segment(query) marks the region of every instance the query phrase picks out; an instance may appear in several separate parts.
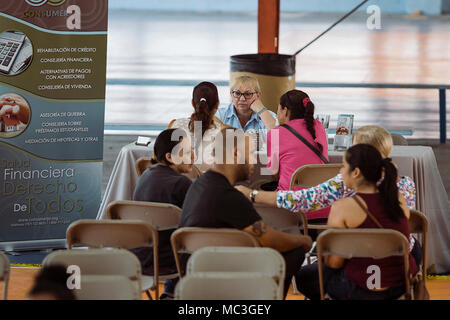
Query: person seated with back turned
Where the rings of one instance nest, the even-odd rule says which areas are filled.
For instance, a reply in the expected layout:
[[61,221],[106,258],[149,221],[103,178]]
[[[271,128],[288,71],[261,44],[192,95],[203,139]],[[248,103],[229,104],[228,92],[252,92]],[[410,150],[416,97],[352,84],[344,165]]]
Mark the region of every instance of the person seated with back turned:
[[[328,215],[324,216],[318,215],[316,210],[329,207],[337,200],[354,195],[354,190],[345,185],[342,174],[338,175],[314,187],[294,191],[278,190],[277,192],[265,191],[258,191],[255,197],[255,203],[262,203],[287,209],[294,212],[302,211],[306,213],[308,220],[315,219],[327,219]],[[353,137],[353,144],[365,143],[374,146],[381,154],[383,158],[389,157],[393,146],[392,138],[388,131],[379,126],[373,125],[369,125],[359,128]],[[397,185],[401,193],[406,200],[409,208],[414,210],[415,206],[415,185],[412,179],[406,176],[397,177]],[[236,186],[240,191],[248,197],[252,190],[244,186]]]
[[[288,234],[275,230],[264,223],[250,201],[241,193],[232,186],[237,182],[247,180],[253,169],[253,155],[254,147],[251,138],[241,130],[231,129],[223,129],[215,139],[215,163],[213,167],[197,179],[192,185],[187,194],[182,211],[179,227],[231,228],[243,230],[254,236],[263,247],[269,247],[281,252],[286,262],[286,277],[284,283],[284,297],[287,294],[292,276],[298,271],[304,259],[304,254],[310,250],[312,243],[310,236]],[[232,147],[227,149],[227,140]],[[229,139],[233,139],[232,144]]]
[[227,107],[218,109],[216,115],[223,123],[237,129],[241,129],[245,131],[263,132],[264,140],[267,131],[275,127],[276,125],[276,114],[264,107],[260,99],[262,94],[258,80],[249,76],[239,76],[231,84],[230,94],[232,102]]
[[[195,110],[192,114],[190,118],[173,119],[167,128],[181,128],[190,136],[194,146],[194,153],[195,157],[194,164],[198,165],[198,168],[203,172],[210,168],[214,162],[214,158],[212,154],[213,146],[213,139],[221,129],[229,126],[223,124],[215,115],[219,105],[219,100],[217,87],[212,82],[202,82],[193,88],[193,94],[191,103]],[[199,130],[196,133],[195,129]]]
[[[330,228],[373,228],[392,229],[401,232],[407,239],[409,236],[409,226],[408,221],[410,212],[405,200],[400,194],[396,183],[397,177],[397,170],[389,158],[383,158],[376,148],[368,144],[357,144],[348,149],[343,158],[344,165],[340,171],[347,186],[356,192],[352,197],[341,199],[332,205],[327,225]],[[324,279],[324,289],[333,299],[396,299],[405,293],[405,282],[403,257],[394,256],[381,259],[363,258],[353,258],[346,260],[340,256],[325,256]],[[318,271],[318,264],[304,266],[296,275],[297,287],[309,299],[320,299],[320,293]],[[373,275],[366,270],[373,265],[379,266],[380,276],[379,288],[372,288],[368,286],[368,278]],[[409,258],[409,269],[412,276],[417,273],[417,266],[411,252]],[[384,172],[384,179],[379,182]]]
[[[276,127],[268,132],[267,137],[267,154],[269,162],[267,166],[274,174],[279,173],[279,178],[277,190],[290,190],[291,175],[301,166],[311,164],[322,164],[328,162],[328,145],[327,136],[324,128],[320,121],[314,119],[314,105],[307,94],[299,90],[291,90],[280,96],[280,103],[278,107],[277,115],[280,126]],[[299,135],[308,142],[310,146],[306,145],[297,135]]]
[[[185,131],[174,129],[166,129],[159,134],[154,145],[154,157],[152,160],[152,166],[146,169],[138,181],[133,196],[133,200],[174,204],[180,208],[183,206],[187,191],[193,182],[183,174],[192,171],[193,154],[191,151],[191,143],[189,137],[185,135]],[[159,257],[159,274],[171,274],[177,272],[169,238],[175,229],[158,231],[159,239],[158,251]],[[138,248],[131,251],[140,259],[142,266],[143,274],[148,275],[153,275],[153,248]],[[164,293],[160,297],[172,296],[174,291],[175,282],[171,279],[166,281]],[[176,147],[180,151],[178,154]]]
[[[262,203],[287,209],[293,212],[303,211],[307,216],[308,222],[314,224],[326,224],[329,213],[329,207],[336,201],[340,199],[353,196],[355,192],[345,184],[342,174],[340,174],[314,187],[291,191],[279,190],[275,192],[269,191],[254,191],[244,186],[235,186],[245,195],[250,198],[250,193],[257,193],[254,197],[256,203]],[[373,146],[379,151],[383,158],[387,158],[391,153],[393,146],[393,142],[392,137],[388,131],[382,127],[375,125],[368,125],[359,128],[353,136],[353,145],[362,143],[369,144]],[[416,197],[415,184],[411,177],[405,176],[397,177],[397,186],[400,192],[405,199],[407,204],[410,209],[415,209],[415,202]],[[420,243],[410,234],[410,248],[416,261],[419,265],[423,258]],[[314,238],[315,232],[310,233]]]

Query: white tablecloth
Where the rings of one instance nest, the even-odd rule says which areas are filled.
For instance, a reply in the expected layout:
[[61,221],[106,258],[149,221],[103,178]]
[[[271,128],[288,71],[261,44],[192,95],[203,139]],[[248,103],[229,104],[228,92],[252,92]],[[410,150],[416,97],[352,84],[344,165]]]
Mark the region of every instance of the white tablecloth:
[[[416,184],[417,196],[416,208],[429,218],[429,230],[428,265],[434,264],[436,273],[446,272],[450,270],[450,202],[440,175],[432,148],[427,146],[394,146],[391,156],[399,169],[399,175],[405,175],[411,177]],[[150,156],[153,147],[152,143],[149,147],[138,146],[133,143],[123,147],[118,156],[109,180],[101,206],[98,213],[97,219],[103,219],[107,217],[106,208],[111,201],[118,200],[131,200],[138,178],[135,166],[136,159],[145,156]],[[343,152],[329,150],[330,162],[342,162]]]

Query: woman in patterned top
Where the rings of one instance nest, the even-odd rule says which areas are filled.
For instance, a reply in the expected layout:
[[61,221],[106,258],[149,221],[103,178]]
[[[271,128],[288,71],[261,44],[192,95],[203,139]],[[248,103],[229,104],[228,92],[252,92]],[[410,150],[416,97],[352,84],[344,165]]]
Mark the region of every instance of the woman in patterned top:
[[[354,191],[345,186],[342,175],[339,174],[325,182],[313,187],[295,191],[280,191],[276,192],[264,191],[259,190],[258,194],[254,197],[255,202],[276,206],[287,209],[294,212],[303,211],[307,214],[308,218],[312,217],[313,211],[331,206],[336,201],[343,198],[349,197],[354,195]],[[383,127],[372,125],[362,127],[354,134],[353,144],[365,143],[376,147],[383,157],[386,158],[390,155],[393,143],[391,135]],[[404,176],[397,179],[397,185],[401,194],[403,195],[410,209],[414,209],[416,196],[415,193],[415,185],[413,181],[410,177]],[[248,197],[252,190],[243,186],[235,186]]]
[[[281,191],[275,192],[259,190],[257,194],[253,197],[255,202],[262,203],[287,209],[294,212],[303,211],[307,216],[308,220],[313,220],[315,215],[314,211],[329,207],[336,201],[343,198],[354,196],[355,192],[345,186],[344,180],[341,174],[340,174],[314,187],[293,191]],[[384,128],[374,125],[368,125],[358,129],[353,138],[353,144],[363,143],[372,145],[380,152],[383,158],[388,158],[392,150],[393,143],[391,135]],[[415,191],[415,183],[409,176],[397,177],[397,186],[401,194],[405,199],[407,204],[410,209],[415,209],[416,196]],[[243,186],[236,186],[236,188],[249,198],[252,190]],[[410,238],[410,249],[413,248],[415,242],[412,236]]]

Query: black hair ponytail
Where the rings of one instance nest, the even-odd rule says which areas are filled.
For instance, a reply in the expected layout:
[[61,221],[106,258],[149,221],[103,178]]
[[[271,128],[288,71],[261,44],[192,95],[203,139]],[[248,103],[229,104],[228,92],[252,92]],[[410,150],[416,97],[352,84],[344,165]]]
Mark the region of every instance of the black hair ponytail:
[[397,177],[398,175],[397,170],[390,158],[386,158],[382,160],[381,165],[384,170],[384,177],[378,188],[380,192],[380,196],[383,202],[384,208],[388,215],[392,220],[397,221],[404,215],[399,203],[398,198],[398,194]]
[[371,145],[367,144],[357,144],[348,149],[345,154],[345,161],[349,164],[351,172],[358,167],[366,180],[375,184],[376,184],[384,177],[378,188],[380,193],[380,196],[384,210],[390,219],[397,222],[405,215],[400,205],[398,198],[397,175],[397,170],[389,158],[383,159],[379,151]]
[[214,116],[213,110],[214,111],[219,102],[217,87],[213,83],[209,82],[202,82],[196,86],[193,91],[193,96],[192,100],[195,110],[190,119],[189,124],[189,129],[192,133],[194,130],[194,121],[201,121],[202,127],[202,136],[211,127],[214,122],[213,118]]
[[308,132],[310,133],[318,147],[319,151],[322,152],[324,147],[317,141],[316,136],[314,125],[314,111],[315,107],[306,93],[302,91],[293,89],[287,92],[281,96],[280,100],[280,104],[282,108],[288,108],[290,115],[290,120],[299,119],[304,119],[305,121]]

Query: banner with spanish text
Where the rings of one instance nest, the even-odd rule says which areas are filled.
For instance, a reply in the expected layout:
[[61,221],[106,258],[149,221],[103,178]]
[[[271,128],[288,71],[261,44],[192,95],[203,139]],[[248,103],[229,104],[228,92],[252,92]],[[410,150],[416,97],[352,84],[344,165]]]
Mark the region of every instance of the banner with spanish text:
[[66,230],[71,222],[81,219],[95,219],[101,200],[106,70],[108,0],[16,0],[12,1],[0,1],[0,250],[15,250],[60,247],[65,245]]

